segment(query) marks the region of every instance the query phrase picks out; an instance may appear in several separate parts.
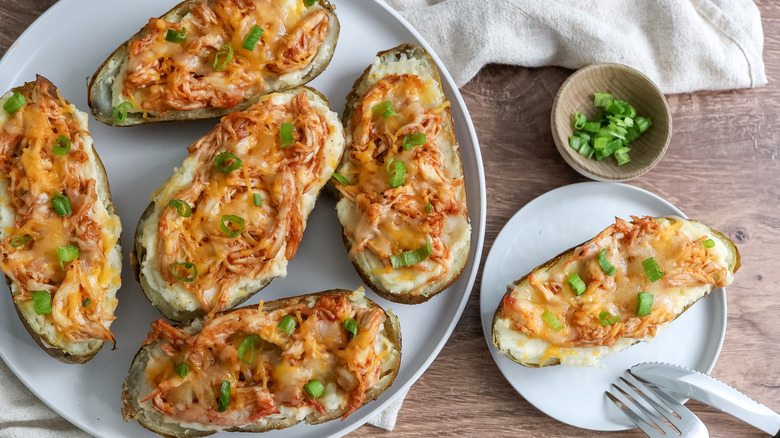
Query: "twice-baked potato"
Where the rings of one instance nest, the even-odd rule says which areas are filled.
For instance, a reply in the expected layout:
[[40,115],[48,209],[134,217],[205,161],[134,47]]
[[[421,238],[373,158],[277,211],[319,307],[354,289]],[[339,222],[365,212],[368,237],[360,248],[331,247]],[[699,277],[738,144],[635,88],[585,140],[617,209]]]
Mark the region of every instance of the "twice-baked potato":
[[273,278],[285,276],[287,264],[296,251],[319,192],[331,176],[344,150],[344,134],[338,116],[328,108],[327,100],[315,90],[301,87],[280,93],[264,96],[259,103],[246,110],[225,116],[216,128],[189,147],[189,155],[164,185],[152,195],[152,201],[138,223],[131,260],[138,279],[147,297],[168,319],[185,321],[201,315],[235,307],[267,285]]
[[343,228],[343,238],[353,264],[366,284],[382,297],[396,302],[414,304],[424,302],[444,290],[458,278],[466,264],[469,254],[471,229],[468,216],[463,170],[449,106],[434,62],[423,48],[408,43],[379,54],[356,82],[348,97],[343,119],[347,140],[347,150],[338,168],[334,183],[340,198],[336,209]]
[[115,342],[110,330],[117,302],[116,293],[121,284],[121,224],[113,205],[105,170],[94,148],[88,129],[88,116],[61,97],[56,87],[41,75],[36,80],[6,93],[0,100],[0,207],[0,266],[6,276],[17,312],[32,338],[51,356],[68,363],[83,363],[94,357],[106,341]]
[[109,125],[125,126],[162,121],[199,119],[217,117],[248,108],[263,95],[302,85],[312,80],[324,70],[334,53],[339,33],[339,23],[333,7],[327,0],[310,1],[296,0],[185,0],[159,18],[153,18],[137,33],[113,52],[92,77],[88,90],[88,102],[96,119]]
[[152,323],[153,329],[132,362],[122,393],[124,420],[136,419],[143,426],[164,436],[181,437],[203,436],[220,431],[260,432],[292,426],[302,421],[317,424],[338,418],[344,419],[360,407],[376,398],[392,384],[400,366],[401,350],[400,326],[396,317],[365,297],[361,288],[357,291],[335,290],[274,301],[218,314],[212,318],[199,318],[184,326],[172,327],[162,320]]
[[649,341],[694,303],[715,289],[730,284],[740,264],[739,252],[733,242],[718,232],[696,221],[675,217],[632,217],[632,223],[616,217],[615,223],[584,244],[563,253],[535,269],[509,287],[495,313],[493,323],[493,342],[500,352],[521,365],[536,367],[561,364],[579,366],[598,366],[600,358],[623,350],[640,341]]

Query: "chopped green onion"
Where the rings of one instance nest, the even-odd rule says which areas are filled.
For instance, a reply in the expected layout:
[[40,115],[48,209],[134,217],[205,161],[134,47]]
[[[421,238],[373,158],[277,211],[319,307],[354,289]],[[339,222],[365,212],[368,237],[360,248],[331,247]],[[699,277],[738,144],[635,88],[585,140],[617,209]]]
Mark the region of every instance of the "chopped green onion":
[[190,216],[192,211],[190,206],[187,202],[180,199],[171,199],[168,203],[169,207],[176,209],[179,216],[186,218]]
[[577,272],[573,272],[567,279],[567,282],[578,296],[583,294],[587,289],[586,285]]
[[11,239],[10,243],[12,248],[16,248],[22,246],[28,242],[32,241],[33,240],[31,237],[27,236],[19,236],[12,239]]
[[578,151],[580,151],[583,145],[587,145],[587,141],[584,140],[581,136],[578,135],[570,137],[569,141],[570,143],[570,147]]
[[630,162],[630,158],[628,155],[628,151],[629,153],[630,149],[626,147],[622,147],[614,152],[614,156],[619,166],[627,163]]
[[612,103],[613,99],[612,95],[608,93],[594,93],[594,106],[602,108],[608,107]]
[[632,106],[625,101],[621,100],[614,100],[610,105],[606,107],[607,112],[619,117],[633,117],[636,113]]
[[253,196],[253,202],[255,206],[261,206],[262,204],[262,198],[260,194],[258,193],[254,193]]
[[297,325],[295,319],[290,315],[286,315],[279,321],[278,327],[283,331],[289,336],[293,333]]
[[342,175],[336,172],[334,172],[331,177],[343,185],[348,185],[350,184],[348,180]]
[[113,113],[113,117],[116,121],[120,122],[124,122],[126,120],[128,111],[129,109],[133,109],[134,107],[132,103],[125,101],[120,104],[114,108]]
[[60,135],[54,145],[52,149],[53,154],[58,155],[66,155],[69,151],[71,147],[71,140],[67,137],[63,135]]
[[405,163],[401,161],[393,161],[394,167],[394,171],[392,175],[389,179],[390,188],[396,188],[401,186],[405,183],[405,179],[406,173]]
[[409,151],[414,146],[424,145],[427,141],[425,132],[414,132],[416,133],[406,135],[403,140],[402,146],[404,150]]
[[574,117],[574,128],[578,130],[583,130],[584,126],[587,121],[587,116],[578,112],[575,112]]
[[284,148],[288,147],[293,144],[294,139],[293,138],[293,123],[282,123],[280,127],[280,134],[281,144],[280,148]]
[[589,145],[587,144],[583,144],[579,151],[580,155],[581,155],[587,158],[591,158],[594,154],[596,150]]
[[344,330],[352,334],[353,337],[356,336],[358,330],[358,326],[356,320],[352,318],[346,318],[343,322],[343,326]]
[[431,202],[428,202],[426,205],[426,212],[430,214],[431,213],[433,212],[434,208]]
[[[215,159],[215,166],[218,171],[224,174],[228,174],[233,171],[241,167],[243,163],[237,156],[231,153],[227,152],[221,152]],[[227,163],[232,159],[232,165]]]
[[399,254],[391,255],[391,264],[394,269],[415,265],[427,259],[433,252],[430,241],[427,241],[424,245],[417,249],[413,250],[405,251]]
[[189,368],[187,363],[183,362],[175,365],[174,368],[175,372],[183,379],[188,375]]
[[304,386],[305,391],[312,397],[315,399],[319,398],[324,393],[325,387],[320,381],[316,379],[312,379],[306,384]]
[[642,262],[643,269],[648,279],[652,282],[654,282],[663,277],[664,272],[660,271],[660,267],[654,257],[650,257]]
[[[241,343],[238,350],[238,356],[241,361],[247,364],[253,363],[254,356],[255,350],[254,343],[260,341],[260,336],[255,334],[251,334],[245,338]],[[247,359],[247,355],[249,358]]]
[[636,316],[639,317],[649,315],[651,314],[654,297],[654,295],[649,293],[643,292],[638,292],[638,298]]
[[229,381],[223,380],[221,383],[220,392],[220,396],[218,400],[218,412],[225,412],[229,406],[230,398],[230,389],[231,385]]
[[[232,59],[234,54],[234,50],[230,44],[225,44],[220,51],[216,53],[214,59],[213,68],[217,71],[222,71]],[[220,63],[219,60],[220,56],[224,56],[224,60]]]
[[3,108],[8,114],[13,114],[23,107],[27,101],[24,95],[19,92],[14,92],[10,98],[4,103]]
[[391,101],[385,101],[372,107],[372,112],[375,114],[381,114],[382,117],[386,119],[392,116],[397,116],[397,114],[393,108]]
[[[186,282],[190,282],[194,281],[197,276],[198,271],[196,265],[191,262],[177,262],[172,265],[170,270],[173,277],[180,281]],[[177,269],[180,265],[183,268],[188,271],[192,271],[192,276],[184,277],[177,275]]]
[[305,6],[310,7],[315,4],[318,0],[304,0],[304,4]]
[[[223,215],[220,220],[220,228],[222,232],[233,238],[237,237],[243,232],[245,225],[244,219],[238,216],[232,215]],[[228,225],[231,223],[238,224],[240,228],[239,230],[235,231]]]
[[616,269],[610,262],[606,257],[606,253],[607,249],[605,248],[599,252],[597,256],[598,262],[603,271],[609,276],[615,275]]
[[243,48],[247,50],[254,50],[255,46],[265,31],[258,25],[254,25],[249,32],[246,37],[243,43]]
[[635,118],[635,123],[636,125],[639,129],[640,133],[644,133],[651,125],[652,127],[652,121],[651,119],[639,116]]
[[182,27],[182,31],[177,31],[174,29],[168,29],[166,35],[165,39],[170,42],[177,43],[181,43],[185,42],[187,33],[186,27]]
[[64,263],[77,259],[79,255],[79,250],[77,246],[72,245],[68,245],[63,247],[57,247],[57,255],[61,269],[65,269],[64,267]]
[[607,311],[602,311],[599,315],[599,320],[603,326],[607,326],[612,325],[620,321],[620,317],[616,315],[617,316],[613,316]]
[[35,291],[31,293],[33,300],[34,309],[37,315],[43,315],[51,313],[52,310],[51,307],[52,298],[49,292],[45,291]]
[[[713,239],[708,239],[704,241],[703,240],[702,245],[706,248],[711,248],[715,246],[715,243]],[[13,240],[12,242],[12,247],[13,245]]]
[[87,297],[82,304],[82,307],[87,307],[91,301],[92,300],[88,297]]
[[599,122],[589,122],[585,123],[582,129],[587,132],[596,133],[600,131],[601,125]]
[[542,315],[542,319],[555,331],[559,331],[564,328],[563,324],[553,313],[548,310],[545,310]]
[[58,216],[62,217],[68,215],[72,213],[72,208],[68,197],[58,192],[54,192],[51,201],[53,207]]

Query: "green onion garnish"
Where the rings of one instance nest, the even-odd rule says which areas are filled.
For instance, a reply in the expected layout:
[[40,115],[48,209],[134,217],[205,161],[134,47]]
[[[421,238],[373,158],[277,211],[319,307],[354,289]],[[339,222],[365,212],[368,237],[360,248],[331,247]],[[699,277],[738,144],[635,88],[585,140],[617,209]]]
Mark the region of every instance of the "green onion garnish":
[[294,139],[293,138],[293,123],[282,123],[280,127],[280,135],[281,143],[280,148],[284,148],[288,147],[293,144]]
[[417,132],[415,133],[406,135],[403,140],[402,146],[404,150],[409,151],[414,146],[424,145],[427,141],[425,133],[421,132]]
[[71,147],[71,140],[67,137],[61,134],[56,141],[52,149],[53,154],[58,155],[66,155],[69,151]]
[[91,301],[92,300],[88,297],[83,301],[82,306],[83,307],[87,307]]
[[170,42],[177,43],[181,43],[185,42],[187,32],[186,27],[182,27],[182,31],[177,31],[174,29],[168,29],[165,39]]
[[342,175],[336,172],[334,172],[331,177],[343,185],[348,185],[350,184],[348,180]]
[[253,202],[255,206],[261,206],[262,204],[262,198],[260,194],[258,193],[254,193],[253,196]]
[[644,133],[651,125],[652,127],[652,120],[644,117],[639,116],[634,119],[634,121],[636,125],[639,129],[640,133]]
[[4,103],[3,108],[8,114],[13,114],[20,109],[25,105],[27,101],[24,95],[18,92],[14,92],[10,98]]
[[243,43],[243,48],[247,50],[254,50],[255,46],[265,31],[258,25],[254,25],[249,32],[246,37]]
[[182,363],[176,364],[174,367],[175,372],[183,379],[188,375],[189,368],[187,363],[183,362]]
[[229,406],[230,398],[230,389],[231,385],[229,381],[223,380],[221,383],[220,392],[220,396],[218,400],[218,412],[225,412]]
[[630,149],[626,147],[621,147],[614,152],[614,156],[619,166],[627,163],[631,161],[629,156],[628,153]]
[[594,106],[603,108],[607,107],[612,103],[613,99],[612,95],[608,93],[594,93]]
[[[221,152],[215,159],[215,166],[218,171],[224,174],[228,174],[233,171],[241,167],[243,163],[237,156],[231,153],[227,152]],[[232,161],[232,164],[229,164],[229,161]]]
[[431,202],[428,202],[426,205],[426,212],[430,214],[431,213],[433,212],[434,208]]
[[[214,59],[213,68],[217,71],[222,71],[232,59],[234,54],[234,50],[230,44],[225,44],[220,51],[216,53]],[[223,61],[219,62],[220,55],[224,57]]]
[[391,255],[391,264],[394,269],[415,265],[425,260],[433,253],[430,241],[428,241],[422,246],[414,250],[405,251],[399,254]]
[[305,391],[311,396],[315,399],[319,398],[323,394],[325,389],[323,384],[317,379],[312,379],[306,384],[304,386]]
[[375,114],[381,114],[382,117],[386,119],[392,116],[397,116],[397,114],[393,108],[391,101],[385,101],[372,107],[372,112]]
[[120,104],[114,108],[113,113],[113,117],[116,121],[121,122],[125,121],[127,116],[128,110],[134,108],[133,104],[129,102],[125,101]]
[[64,263],[77,259],[79,255],[79,250],[77,246],[72,245],[68,245],[63,247],[57,247],[57,255],[61,269],[65,269],[64,267]]
[[[220,220],[220,228],[222,232],[233,238],[237,237],[243,232],[245,224],[244,219],[238,216],[232,215],[223,215]],[[229,225],[230,223],[237,224],[240,228],[235,232]]]
[[702,245],[706,248],[711,248],[715,246],[715,243],[713,239],[708,239],[704,241],[703,240]]
[[602,311],[599,315],[599,320],[603,326],[607,326],[612,325],[620,321],[620,317],[616,315],[612,316],[608,311]]
[[654,298],[654,295],[649,293],[643,292],[638,292],[638,298],[636,314],[637,317],[645,316],[651,314],[652,307]]
[[279,321],[278,327],[288,335],[288,336],[292,334],[296,327],[296,322],[294,318],[290,315],[286,315]]
[[68,197],[59,192],[55,192],[52,197],[51,200],[52,205],[57,215],[61,217],[66,216],[72,213],[72,208]]
[[660,271],[660,267],[654,257],[650,257],[642,262],[643,269],[648,279],[652,282],[654,282],[663,277],[664,272]]
[[616,269],[609,261],[606,257],[606,253],[607,249],[605,248],[599,252],[597,256],[598,262],[604,272],[609,276],[615,275]]
[[315,4],[318,0],[304,0],[304,4],[305,6],[310,7]]
[[390,177],[389,182],[390,188],[396,188],[401,186],[405,183],[405,179],[406,173],[405,163],[401,161],[395,161],[391,163],[394,165],[394,171]]
[[353,337],[356,336],[358,330],[358,326],[356,320],[352,318],[346,318],[343,322],[343,327],[347,332],[351,333]]
[[548,310],[545,310],[542,315],[542,319],[556,332],[561,330],[565,326],[561,322],[553,313]]
[[241,343],[238,350],[238,356],[241,361],[247,364],[253,363],[255,349],[254,344],[260,340],[259,336],[255,334],[251,334],[245,338]]
[[170,199],[168,205],[172,208],[176,209],[179,216],[186,218],[190,216],[192,211],[190,206],[187,202],[180,199]]
[[[196,265],[191,262],[175,262],[171,267],[170,271],[174,278],[180,281],[186,282],[190,282],[194,281],[197,276],[198,271]],[[192,271],[192,275],[187,277],[182,277],[176,274],[179,266],[183,267],[187,272]]]
[[10,240],[11,247],[16,248],[22,246],[28,242],[32,241],[32,238],[28,236],[19,236],[14,238]]
[[44,315],[52,312],[51,301],[52,301],[50,293],[46,291],[35,291],[31,293],[33,299],[33,303],[35,312],[39,315]]
[[578,296],[584,293],[587,289],[586,285],[577,272],[573,272],[567,279],[567,282]]

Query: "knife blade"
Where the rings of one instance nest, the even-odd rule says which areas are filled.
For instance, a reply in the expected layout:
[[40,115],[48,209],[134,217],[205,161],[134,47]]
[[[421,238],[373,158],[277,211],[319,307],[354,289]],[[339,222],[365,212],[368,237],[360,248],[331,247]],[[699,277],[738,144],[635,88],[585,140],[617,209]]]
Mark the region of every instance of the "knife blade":
[[751,399],[732,387],[710,376],[694,370],[670,364],[652,362],[639,364],[632,367],[629,372],[639,379],[689,398],[692,398],[729,414],[775,437],[780,438],[780,415],[767,407]]

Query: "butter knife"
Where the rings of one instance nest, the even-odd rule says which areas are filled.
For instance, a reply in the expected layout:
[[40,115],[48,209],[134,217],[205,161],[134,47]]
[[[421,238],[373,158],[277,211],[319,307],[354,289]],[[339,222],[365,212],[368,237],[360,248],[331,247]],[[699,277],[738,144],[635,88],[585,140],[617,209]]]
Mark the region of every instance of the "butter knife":
[[662,363],[642,363],[632,367],[629,372],[641,380],[671,391],[680,395],[697,400],[729,414],[775,437],[780,438],[780,415],[762,404],[755,401],[728,385],[718,380],[700,372],[679,366]]

